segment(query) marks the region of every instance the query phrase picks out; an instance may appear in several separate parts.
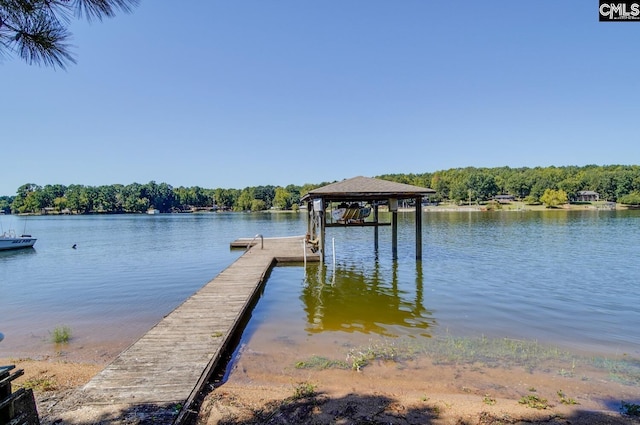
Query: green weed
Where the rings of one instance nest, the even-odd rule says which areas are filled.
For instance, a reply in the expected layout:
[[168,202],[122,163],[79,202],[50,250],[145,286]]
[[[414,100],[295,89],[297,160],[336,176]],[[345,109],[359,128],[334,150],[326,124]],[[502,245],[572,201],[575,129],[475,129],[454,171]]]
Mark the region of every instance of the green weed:
[[489,395],[485,395],[483,398],[483,403],[489,405],[494,405],[497,403],[496,399],[492,397]]
[[561,403],[567,405],[573,405],[580,404],[574,399],[566,396],[562,390],[559,390],[557,393]]
[[372,344],[367,347],[355,349],[352,349],[347,356],[347,362],[351,362],[351,369],[359,371],[373,360],[395,360],[400,357],[401,351],[394,343],[379,343],[377,344]]
[[313,356],[307,360],[297,362],[294,366],[298,369],[313,369],[317,370],[336,369],[347,369],[350,367],[346,362],[333,360],[320,356]]
[[46,376],[35,377],[27,380],[22,383],[21,386],[26,389],[31,389],[37,392],[55,391],[58,387],[56,382],[53,376],[44,375]]
[[525,405],[528,407],[537,409],[542,410],[546,409],[549,407],[547,399],[545,399],[536,395],[529,395],[521,398],[518,403]]
[[53,342],[57,344],[68,343],[71,338],[72,334],[70,327],[66,326],[57,326],[51,333],[51,338]]
[[308,382],[301,382],[296,385],[294,389],[294,393],[292,397],[293,400],[297,400],[314,397],[316,394],[316,385],[312,384]]

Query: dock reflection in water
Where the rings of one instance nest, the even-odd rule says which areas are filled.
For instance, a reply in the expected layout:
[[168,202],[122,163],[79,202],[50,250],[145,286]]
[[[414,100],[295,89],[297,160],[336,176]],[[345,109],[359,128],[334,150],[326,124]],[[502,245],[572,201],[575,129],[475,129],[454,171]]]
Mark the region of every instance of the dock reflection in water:
[[415,283],[415,292],[406,289],[408,282],[398,283],[398,265],[394,262],[391,274],[381,271],[380,263],[376,263],[370,276],[354,267],[338,266],[335,271],[321,265],[308,268],[303,289],[300,296],[306,316],[306,331],[312,333],[332,331],[371,333],[391,337],[414,333],[427,337],[431,336],[429,328],[436,324],[432,312],[423,306],[423,277],[422,264],[419,260],[416,264]]

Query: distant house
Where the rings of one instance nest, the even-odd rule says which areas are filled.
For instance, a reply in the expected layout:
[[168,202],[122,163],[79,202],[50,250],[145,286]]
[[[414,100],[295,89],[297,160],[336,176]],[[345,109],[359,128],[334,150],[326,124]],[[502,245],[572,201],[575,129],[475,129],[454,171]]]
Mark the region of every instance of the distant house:
[[498,195],[494,196],[494,200],[500,203],[509,203],[515,201],[515,195],[503,194],[502,195]]
[[586,191],[578,191],[576,195],[576,199],[574,199],[578,202],[590,202],[599,201],[599,193],[598,193],[594,191],[584,190]]

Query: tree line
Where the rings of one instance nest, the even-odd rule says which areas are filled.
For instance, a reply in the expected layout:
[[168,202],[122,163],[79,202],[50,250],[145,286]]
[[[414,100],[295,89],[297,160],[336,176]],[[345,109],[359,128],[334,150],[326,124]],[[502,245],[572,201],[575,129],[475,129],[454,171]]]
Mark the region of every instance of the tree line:
[[531,168],[527,167],[515,168],[507,167],[481,168],[472,167],[458,168],[420,174],[388,174],[379,176],[379,178],[435,189],[436,194],[430,197],[434,202],[447,201],[458,203],[472,202],[477,203],[491,201],[496,195],[512,195],[517,199],[530,204],[542,203],[546,191],[548,196],[553,194],[564,193],[569,201],[576,199],[579,191],[593,191],[598,193],[601,200],[635,205],[640,204],[640,166],[634,165],[588,165],[584,166],[538,167]]
[[284,187],[270,185],[250,187],[243,189],[208,189],[197,186],[173,188],[170,184],[151,182],[144,184],[134,183],[127,185],[120,184],[97,186],[71,185],[67,186],[58,184],[41,186],[31,183],[25,184],[19,187],[15,196],[0,196],[0,209],[7,213],[71,213],[75,214],[98,213],[138,213],[145,212],[149,209],[156,209],[164,213],[190,211],[194,209],[212,209],[230,211],[259,211],[273,208],[285,210],[298,209],[301,195],[318,186],[309,184],[302,186],[291,185]]
[[[7,213],[69,212],[78,214],[91,213],[141,213],[153,207],[161,212],[177,212],[201,208],[210,208],[233,211],[259,211],[271,209],[296,210],[299,206],[301,197],[309,191],[329,183],[280,186],[257,186],[240,189],[208,189],[197,186],[173,188],[170,184],[151,182],[143,184],[91,186],[58,184],[41,186],[31,183],[20,186],[15,196],[0,197],[0,209]],[[431,202],[478,203],[490,201],[497,195],[508,194],[527,203],[539,203],[551,198],[573,200],[579,192],[586,190],[597,192],[602,200],[635,205],[640,205],[640,166],[613,165],[607,166],[588,165],[578,166],[519,168],[502,167],[490,168],[465,167],[418,174],[389,174],[377,176],[382,179],[435,189],[437,194],[431,196]]]

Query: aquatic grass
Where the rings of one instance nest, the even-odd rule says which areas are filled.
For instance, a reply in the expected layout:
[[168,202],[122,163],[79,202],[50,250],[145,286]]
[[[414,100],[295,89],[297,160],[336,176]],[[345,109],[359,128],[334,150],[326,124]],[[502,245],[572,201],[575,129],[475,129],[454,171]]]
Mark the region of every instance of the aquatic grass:
[[[360,370],[376,360],[391,361],[402,361],[414,359],[418,357],[430,357],[435,365],[468,364],[478,364],[493,368],[521,366],[529,370],[533,370],[545,361],[554,360],[574,360],[570,353],[562,351],[554,347],[546,347],[535,341],[514,340],[505,338],[489,339],[484,336],[476,338],[447,336],[418,341],[414,339],[393,341],[384,340],[376,342],[372,342],[368,345],[349,349],[346,358],[346,363],[350,365],[352,370]],[[313,368],[317,369],[343,367],[341,362],[334,363],[324,358],[313,358],[296,364],[296,368]]]
[[347,355],[347,362],[350,362],[353,370],[359,371],[371,362],[375,360],[393,361],[401,358],[407,357],[407,352],[406,347],[399,346],[394,342],[383,341],[378,343],[372,343],[366,347],[351,349]]
[[625,355],[620,359],[613,359],[605,357],[593,357],[591,360],[591,364],[598,369],[606,370],[608,373],[611,381],[620,383],[629,386],[640,386],[640,359],[633,358],[629,356]]
[[332,360],[322,356],[313,356],[306,360],[296,362],[295,367],[297,369],[312,369],[316,370],[337,369],[349,369],[349,364],[343,361]]
[[466,364],[479,363],[489,367],[522,367],[531,372],[540,366],[543,362],[562,360],[562,361],[573,360],[573,356],[569,352],[563,351],[555,347],[542,345],[536,341],[521,340],[506,338],[498,338],[492,339],[484,336],[478,337],[454,337],[450,335],[444,335],[428,342],[425,348],[426,352],[433,358],[434,364],[444,364],[459,363]]
[[346,361],[339,361],[320,356],[313,356],[294,365],[298,369],[349,369],[360,371],[375,361],[384,361],[403,362],[427,357],[435,365],[471,365],[480,371],[482,367],[503,368],[521,367],[531,373],[539,369],[548,372],[550,362],[555,365],[558,375],[567,378],[582,376],[581,380],[590,380],[585,374],[584,368],[588,366],[608,371],[610,380],[629,386],[640,386],[640,360],[626,355],[621,359],[614,359],[603,357],[582,357],[554,346],[547,346],[534,341],[505,338],[469,337],[454,337],[449,334],[428,339],[405,339],[372,341],[367,345],[350,348],[346,355]]
[[66,326],[57,326],[51,333],[51,339],[54,343],[59,344],[67,343],[70,341],[72,334],[70,327]]

